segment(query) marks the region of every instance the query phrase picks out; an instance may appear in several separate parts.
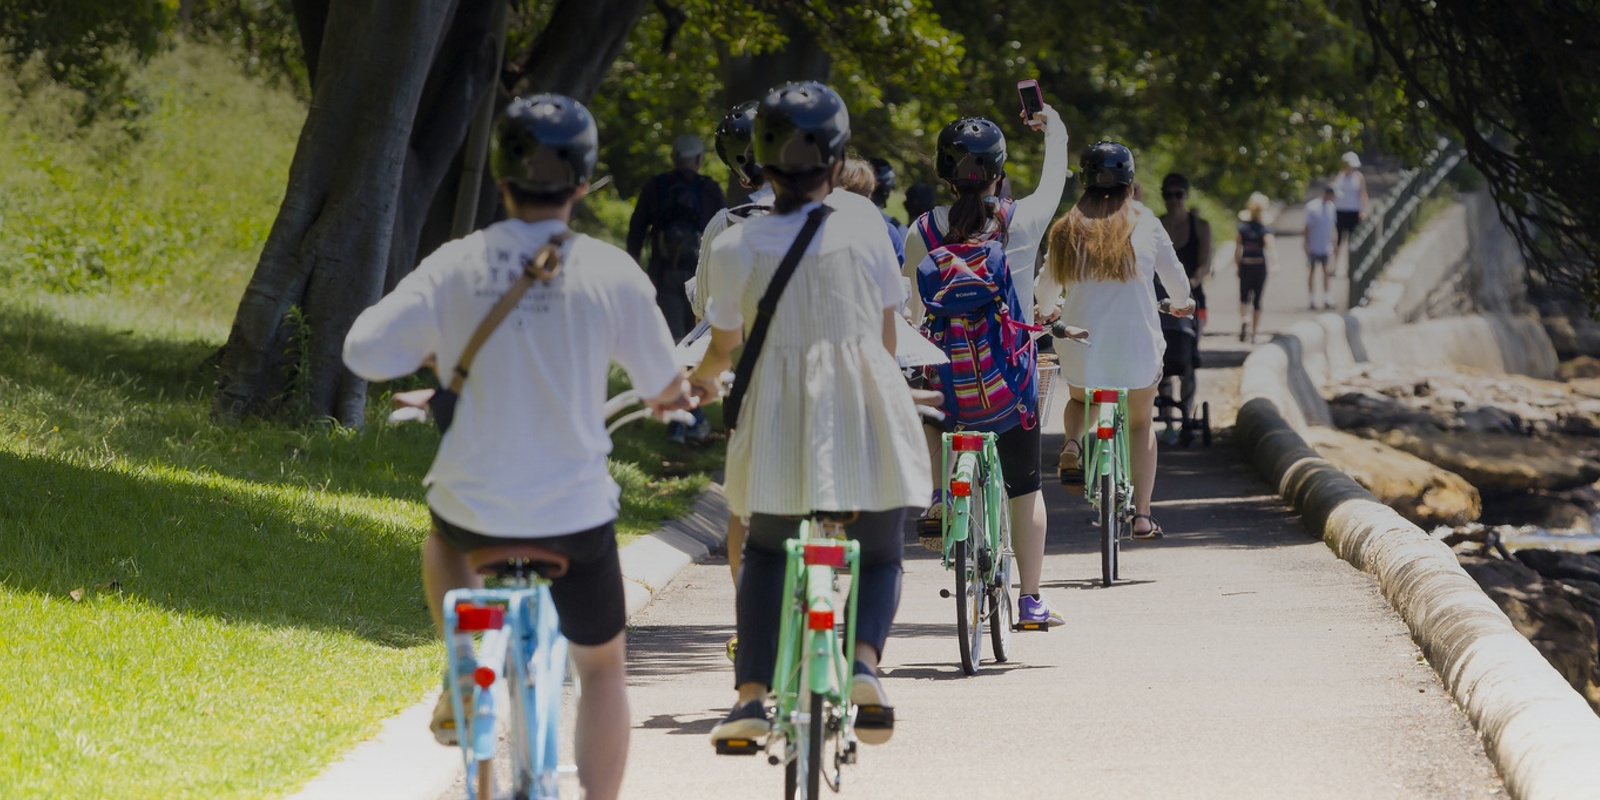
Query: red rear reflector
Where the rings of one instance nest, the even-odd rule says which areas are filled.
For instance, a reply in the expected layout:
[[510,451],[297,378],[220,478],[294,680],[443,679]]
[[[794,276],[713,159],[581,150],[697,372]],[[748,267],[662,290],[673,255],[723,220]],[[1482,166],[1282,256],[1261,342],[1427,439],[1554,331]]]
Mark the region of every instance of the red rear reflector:
[[1108,440],[1114,438],[1114,428],[1110,427],[1099,427],[1097,430],[1097,438],[1103,440]]
[[504,618],[504,609],[497,606],[482,606],[466,604],[458,604],[456,609],[458,618],[457,629],[461,631],[478,631],[499,629],[503,626]]
[[1116,390],[1096,390],[1093,394],[1093,401],[1097,403],[1116,403],[1119,399],[1119,392]]
[[950,495],[958,497],[971,497],[971,485],[969,481],[951,481],[950,486]]
[[496,678],[495,670],[486,666],[479,666],[474,671],[473,677],[476,684],[483,689],[487,689],[491,687]]
[[809,566],[826,566],[834,568],[842,568],[846,566],[845,550],[844,546],[835,544],[805,544],[804,549],[804,563]]
[[811,630],[829,630],[833,628],[835,624],[835,618],[834,611],[830,609],[828,610],[811,610],[808,614],[808,628]]
[[981,451],[983,447],[983,437],[979,434],[954,434],[952,437],[952,450],[959,452],[972,452]]

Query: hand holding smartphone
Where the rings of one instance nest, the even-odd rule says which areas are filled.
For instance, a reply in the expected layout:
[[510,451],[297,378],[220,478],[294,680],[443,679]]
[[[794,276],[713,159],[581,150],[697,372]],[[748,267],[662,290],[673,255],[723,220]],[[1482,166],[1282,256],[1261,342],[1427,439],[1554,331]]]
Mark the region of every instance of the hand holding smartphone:
[[1041,91],[1037,80],[1028,79],[1017,82],[1017,88],[1022,105],[1021,115],[1027,125],[1035,130],[1042,129],[1042,123],[1034,118],[1042,111],[1044,104]]

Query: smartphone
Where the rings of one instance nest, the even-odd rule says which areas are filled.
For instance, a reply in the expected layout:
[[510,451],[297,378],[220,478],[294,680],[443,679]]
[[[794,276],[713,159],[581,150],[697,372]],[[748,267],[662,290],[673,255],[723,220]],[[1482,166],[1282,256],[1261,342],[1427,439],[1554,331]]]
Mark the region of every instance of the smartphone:
[[1034,115],[1043,110],[1043,99],[1037,80],[1028,79],[1017,82],[1017,88],[1022,104],[1022,116],[1026,123],[1033,124]]

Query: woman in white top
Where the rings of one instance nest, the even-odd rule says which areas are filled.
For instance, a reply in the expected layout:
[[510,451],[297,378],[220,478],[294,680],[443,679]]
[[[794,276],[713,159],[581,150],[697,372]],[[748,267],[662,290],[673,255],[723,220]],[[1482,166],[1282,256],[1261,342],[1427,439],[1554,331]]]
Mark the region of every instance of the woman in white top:
[[1368,191],[1359,156],[1353,150],[1343,154],[1341,168],[1333,183],[1335,195],[1336,233],[1334,260],[1336,265],[1345,249],[1348,238],[1361,220],[1365,219],[1369,203]]
[[1067,441],[1060,458],[1062,482],[1070,488],[1081,485],[1081,441],[1085,420],[1085,389],[1128,389],[1129,427],[1136,512],[1132,534],[1137,538],[1158,538],[1163,531],[1149,513],[1156,470],[1156,445],[1152,417],[1165,346],[1159,322],[1153,278],[1158,275],[1169,290],[1175,316],[1189,316],[1193,311],[1188,279],[1166,230],[1155,215],[1131,199],[1135,165],[1130,150],[1116,142],[1096,142],[1085,151],[1080,165],[1086,190],[1074,206],[1051,230],[1046,269],[1040,278],[1037,296],[1041,309],[1053,308],[1060,293],[1066,293],[1060,314],[1075,339],[1093,338],[1092,344],[1058,342],[1062,379],[1068,384],[1070,399],[1065,411]]
[[[700,397],[715,397],[718,379],[756,317],[758,305],[784,256],[812,215],[823,220],[782,293],[754,368],[739,378],[749,384],[728,445],[726,492],[732,512],[750,519],[737,595],[736,707],[712,732],[713,741],[764,737],[769,729],[764,702],[775,667],[785,567],[784,541],[797,533],[801,518],[816,511],[860,512],[845,533],[862,544],[862,566],[857,587],[856,660],[850,696],[856,704],[889,706],[875,672],[898,604],[904,522],[910,507],[923,503],[931,490],[928,460],[911,394],[893,356],[896,315],[905,295],[895,257],[876,208],[866,197],[834,190],[849,135],[848,113],[836,92],[817,82],[777,86],[762,102],[754,123],[755,154],[776,194],[772,213],[731,228],[715,241],[708,269],[712,339],[707,355],[689,378]],[[887,740],[893,723],[867,727],[858,722],[857,735],[868,744]]]

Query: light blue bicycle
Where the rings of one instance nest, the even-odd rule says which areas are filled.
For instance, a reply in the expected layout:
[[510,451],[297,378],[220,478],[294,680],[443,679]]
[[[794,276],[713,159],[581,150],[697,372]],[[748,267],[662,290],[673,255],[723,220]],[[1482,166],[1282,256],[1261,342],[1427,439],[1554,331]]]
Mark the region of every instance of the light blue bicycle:
[[[498,741],[504,728],[508,751],[511,797],[521,800],[552,800],[560,797],[559,778],[576,770],[559,762],[561,706],[568,668],[568,642],[560,632],[558,616],[549,592],[550,581],[566,573],[569,559],[530,540],[516,540],[500,546],[476,550],[469,555],[469,564],[476,573],[500,577],[505,585],[498,588],[460,589],[447,593],[443,608],[445,641],[455,641],[457,632],[477,635],[478,640],[471,664],[452,646],[447,646],[447,679],[465,771],[469,800],[496,798]],[[629,390],[609,400],[604,408],[607,419],[640,402],[637,392]],[[650,416],[650,410],[640,408],[609,423],[608,433],[632,421]],[[672,412],[672,421],[694,422],[687,412]]]

